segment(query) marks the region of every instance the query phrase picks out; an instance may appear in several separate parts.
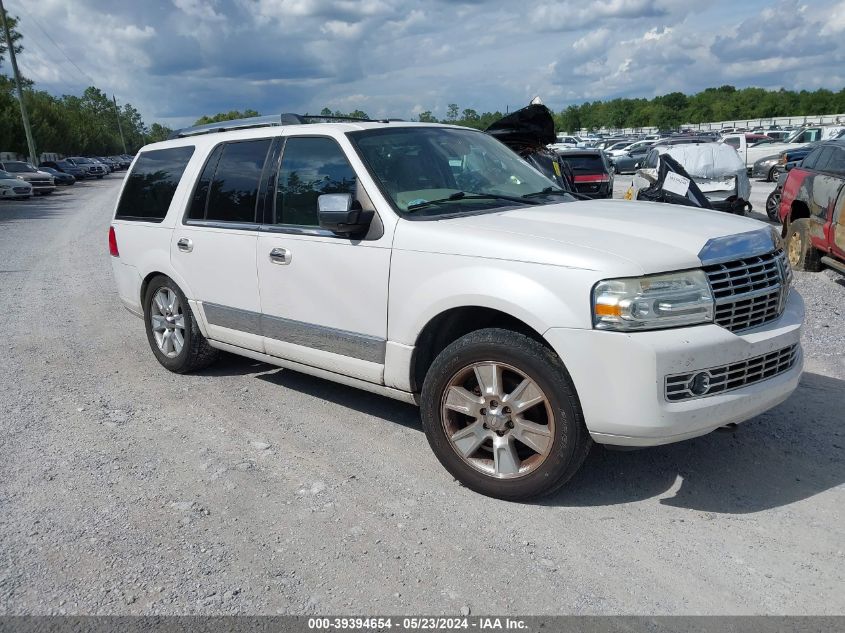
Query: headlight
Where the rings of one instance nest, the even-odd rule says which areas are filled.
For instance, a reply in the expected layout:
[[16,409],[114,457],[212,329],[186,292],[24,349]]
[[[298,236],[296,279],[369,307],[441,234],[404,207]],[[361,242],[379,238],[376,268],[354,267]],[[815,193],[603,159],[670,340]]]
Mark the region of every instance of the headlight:
[[714,301],[706,275],[701,269],[642,277],[605,280],[596,284],[592,293],[594,328],[623,331],[658,329],[713,321]]

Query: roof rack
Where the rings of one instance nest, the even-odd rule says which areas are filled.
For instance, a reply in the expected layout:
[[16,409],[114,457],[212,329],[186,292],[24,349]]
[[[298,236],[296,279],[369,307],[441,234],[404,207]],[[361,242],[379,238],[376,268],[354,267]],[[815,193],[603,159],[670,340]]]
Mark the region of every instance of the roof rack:
[[283,113],[282,114],[262,116],[222,121],[185,128],[174,131],[169,137],[171,139],[180,138],[240,129],[292,125],[301,125],[323,121],[332,122],[377,122],[388,123],[392,121],[401,121],[401,119],[384,119],[376,120],[364,118],[342,116]]

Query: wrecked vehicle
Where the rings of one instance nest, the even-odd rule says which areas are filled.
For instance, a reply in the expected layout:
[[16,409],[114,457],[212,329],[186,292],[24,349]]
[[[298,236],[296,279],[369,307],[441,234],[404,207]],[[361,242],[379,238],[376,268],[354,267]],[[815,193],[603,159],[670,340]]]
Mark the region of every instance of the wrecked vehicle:
[[567,163],[560,158],[557,152],[547,147],[557,142],[552,113],[546,106],[539,103],[533,103],[528,106],[509,114],[490,125],[485,132],[503,143],[565,191],[574,193],[576,189],[572,172]]
[[555,150],[561,160],[565,162],[571,170],[573,186],[576,192],[593,199],[613,198],[613,168],[603,150],[587,148],[589,149],[577,149]]
[[[717,143],[653,147],[634,176],[633,189],[637,191],[652,187],[658,179],[660,165],[670,157],[683,169],[683,174],[676,174],[676,188],[683,188],[684,184],[681,179],[691,179],[706,199],[710,208],[738,214],[751,210],[750,197],[751,184],[743,162],[736,152],[728,145]],[[642,196],[632,196],[642,200]]]

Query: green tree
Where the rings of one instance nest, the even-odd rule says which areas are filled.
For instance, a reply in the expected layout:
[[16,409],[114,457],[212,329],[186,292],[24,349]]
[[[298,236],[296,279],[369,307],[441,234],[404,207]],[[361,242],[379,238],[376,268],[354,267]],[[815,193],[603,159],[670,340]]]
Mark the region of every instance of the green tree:
[[423,122],[433,123],[437,123],[438,119],[434,116],[430,110],[422,111],[418,116],[418,121]]
[[459,113],[459,109],[457,104],[452,103],[447,106],[447,112],[446,119],[450,121],[457,121]]
[[214,115],[204,115],[195,122],[194,125],[200,125],[244,118],[256,117],[261,115],[256,111],[251,109],[247,109],[242,112],[237,110],[233,110],[225,113],[218,113]]

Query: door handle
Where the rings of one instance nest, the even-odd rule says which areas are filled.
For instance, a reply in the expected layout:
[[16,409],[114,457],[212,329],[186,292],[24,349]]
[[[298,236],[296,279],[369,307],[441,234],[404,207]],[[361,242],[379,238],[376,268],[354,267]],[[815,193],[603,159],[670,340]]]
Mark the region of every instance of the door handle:
[[189,253],[193,250],[193,243],[191,239],[187,238],[180,238],[177,242],[177,247],[180,251],[184,252]]
[[273,248],[269,254],[270,261],[275,264],[283,265],[287,265],[291,263],[292,258],[292,254],[288,249],[282,248]]

